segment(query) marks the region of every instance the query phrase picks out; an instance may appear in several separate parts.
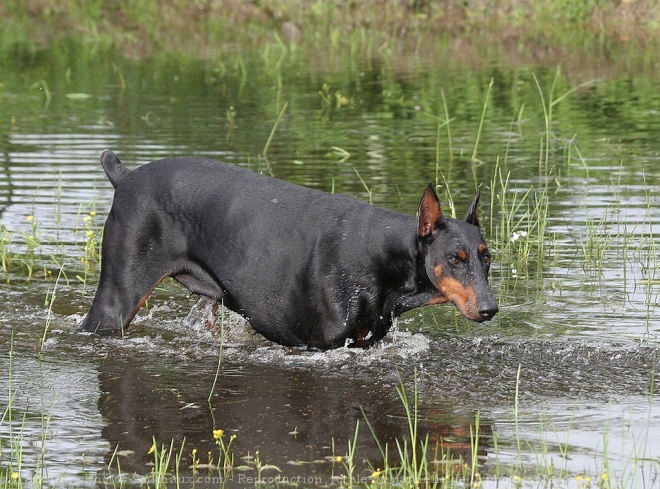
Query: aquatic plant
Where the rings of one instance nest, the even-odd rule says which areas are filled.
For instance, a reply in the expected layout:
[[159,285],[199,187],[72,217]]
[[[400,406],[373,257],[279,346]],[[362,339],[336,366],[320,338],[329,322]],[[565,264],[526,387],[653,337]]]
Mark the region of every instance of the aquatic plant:
[[[380,441],[369,419],[363,411],[363,417],[381,454],[381,463],[379,467],[374,467],[369,463],[370,477],[370,487],[393,487],[416,488],[421,487],[435,488],[439,487],[446,488],[461,487],[466,484],[476,488],[480,487],[482,476],[479,469],[478,449],[480,441],[479,414],[475,416],[474,424],[470,426],[470,459],[465,460],[463,454],[454,454],[450,450],[443,448],[440,442],[431,447],[428,433],[421,433],[419,412],[420,404],[418,385],[417,370],[415,370],[412,391],[409,395],[405,382],[401,381],[395,387],[405,415],[407,430],[405,438],[395,440],[398,465],[391,465],[389,446]],[[347,479],[351,481],[355,470],[354,461],[349,472],[347,468]],[[349,451],[351,461],[355,458],[355,450]]]
[[262,156],[267,166],[268,172],[271,177],[274,177],[274,171],[268,159],[267,154],[274,137],[276,130],[284,115],[288,106],[288,102],[285,102],[282,106],[273,125],[270,133],[264,147],[262,152]]
[[[100,249],[102,238],[102,229],[94,220],[97,212],[93,210],[82,218],[82,229],[76,228],[69,230],[75,237],[82,233],[84,237],[82,241],[76,241],[75,245],[78,250],[79,256],[71,256],[70,251],[64,249],[67,244],[62,241],[54,241],[50,238],[44,241],[39,230],[39,220],[33,213],[25,217],[30,226],[28,231],[13,232],[4,225],[0,226],[0,273],[4,274],[7,280],[15,279],[29,281],[33,279],[38,272],[40,279],[59,281],[62,277],[68,282],[67,271],[75,273],[77,279],[85,285],[90,277],[94,276],[98,272],[97,267],[100,260]],[[63,229],[55,223],[55,233],[59,235]],[[76,273],[80,268],[76,261],[76,257],[79,264],[83,266],[81,273]],[[57,221],[57,217],[53,216],[53,220]]]
[[243,472],[249,472],[253,471],[256,473],[256,477],[253,482],[257,485],[265,483],[265,473],[274,471],[280,473],[283,471],[275,465],[264,463],[260,458],[258,449],[253,455],[248,454],[241,459],[245,462],[241,465],[235,467],[235,470]]
[[[13,384],[14,340],[14,336],[12,332],[8,351],[7,384],[7,403],[0,417],[0,428],[7,427],[8,437],[7,442],[0,438],[0,488],[5,489],[22,488],[23,478],[21,474],[22,468],[23,440],[23,431],[22,427],[16,433],[14,418],[14,402],[17,391]],[[8,453],[2,448],[7,445],[9,448]]]
[[8,273],[12,260],[11,245],[11,239],[9,231],[5,226],[0,224],[0,263],[2,271],[5,275]]
[[[342,484],[350,488],[352,488],[354,484],[357,464],[356,455],[357,444],[360,422],[357,420],[353,439],[348,441],[346,456],[339,456],[333,455],[333,456],[335,461],[339,461],[343,466],[345,470],[345,476],[340,477],[339,480]],[[334,439],[333,442],[333,454],[335,453],[334,450]]]
[[224,440],[224,430],[220,429],[213,429],[213,438],[219,449],[219,454],[218,469],[226,473],[234,468],[234,455],[231,448],[234,441],[237,437],[236,433],[229,436],[228,442]]
[[[168,476],[170,469],[172,456],[174,449],[174,440],[171,440],[169,446],[162,444],[159,446],[154,438],[153,443],[148,453],[154,457],[154,462],[151,474],[147,479],[146,487],[156,489],[164,489],[168,487]],[[174,466],[176,480],[180,480],[178,476],[180,459]]]

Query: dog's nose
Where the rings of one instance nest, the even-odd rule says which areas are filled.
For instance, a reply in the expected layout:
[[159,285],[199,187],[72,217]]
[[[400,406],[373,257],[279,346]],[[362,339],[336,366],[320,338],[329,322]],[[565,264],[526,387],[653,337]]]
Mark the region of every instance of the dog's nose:
[[498,305],[494,302],[493,302],[480,306],[479,311],[480,316],[484,321],[492,318],[499,310]]

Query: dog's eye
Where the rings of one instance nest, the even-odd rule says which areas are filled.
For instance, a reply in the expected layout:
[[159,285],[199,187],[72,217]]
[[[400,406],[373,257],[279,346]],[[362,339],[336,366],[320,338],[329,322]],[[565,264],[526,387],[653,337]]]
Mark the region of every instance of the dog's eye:
[[456,252],[448,257],[448,260],[452,265],[457,266],[466,262],[467,262],[468,258],[468,254],[466,250],[462,249],[458,249]]

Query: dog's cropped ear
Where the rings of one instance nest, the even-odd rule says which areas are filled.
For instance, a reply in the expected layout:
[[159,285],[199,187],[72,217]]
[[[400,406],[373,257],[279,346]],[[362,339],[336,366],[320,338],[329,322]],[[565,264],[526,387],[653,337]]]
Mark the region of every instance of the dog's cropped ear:
[[432,183],[429,183],[420,201],[418,212],[418,236],[422,238],[431,237],[435,237],[439,230],[439,222],[442,217],[442,213],[439,200],[435,191]]
[[478,218],[478,205],[480,196],[480,192],[478,188],[477,193],[468,210],[463,220],[468,223],[477,227],[480,226]]

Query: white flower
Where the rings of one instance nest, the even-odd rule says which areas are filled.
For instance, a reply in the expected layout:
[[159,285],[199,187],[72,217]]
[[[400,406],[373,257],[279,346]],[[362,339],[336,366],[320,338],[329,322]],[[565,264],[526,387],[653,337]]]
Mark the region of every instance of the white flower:
[[512,236],[511,241],[515,243],[519,238],[523,237],[527,237],[528,233],[525,231],[515,231]]

